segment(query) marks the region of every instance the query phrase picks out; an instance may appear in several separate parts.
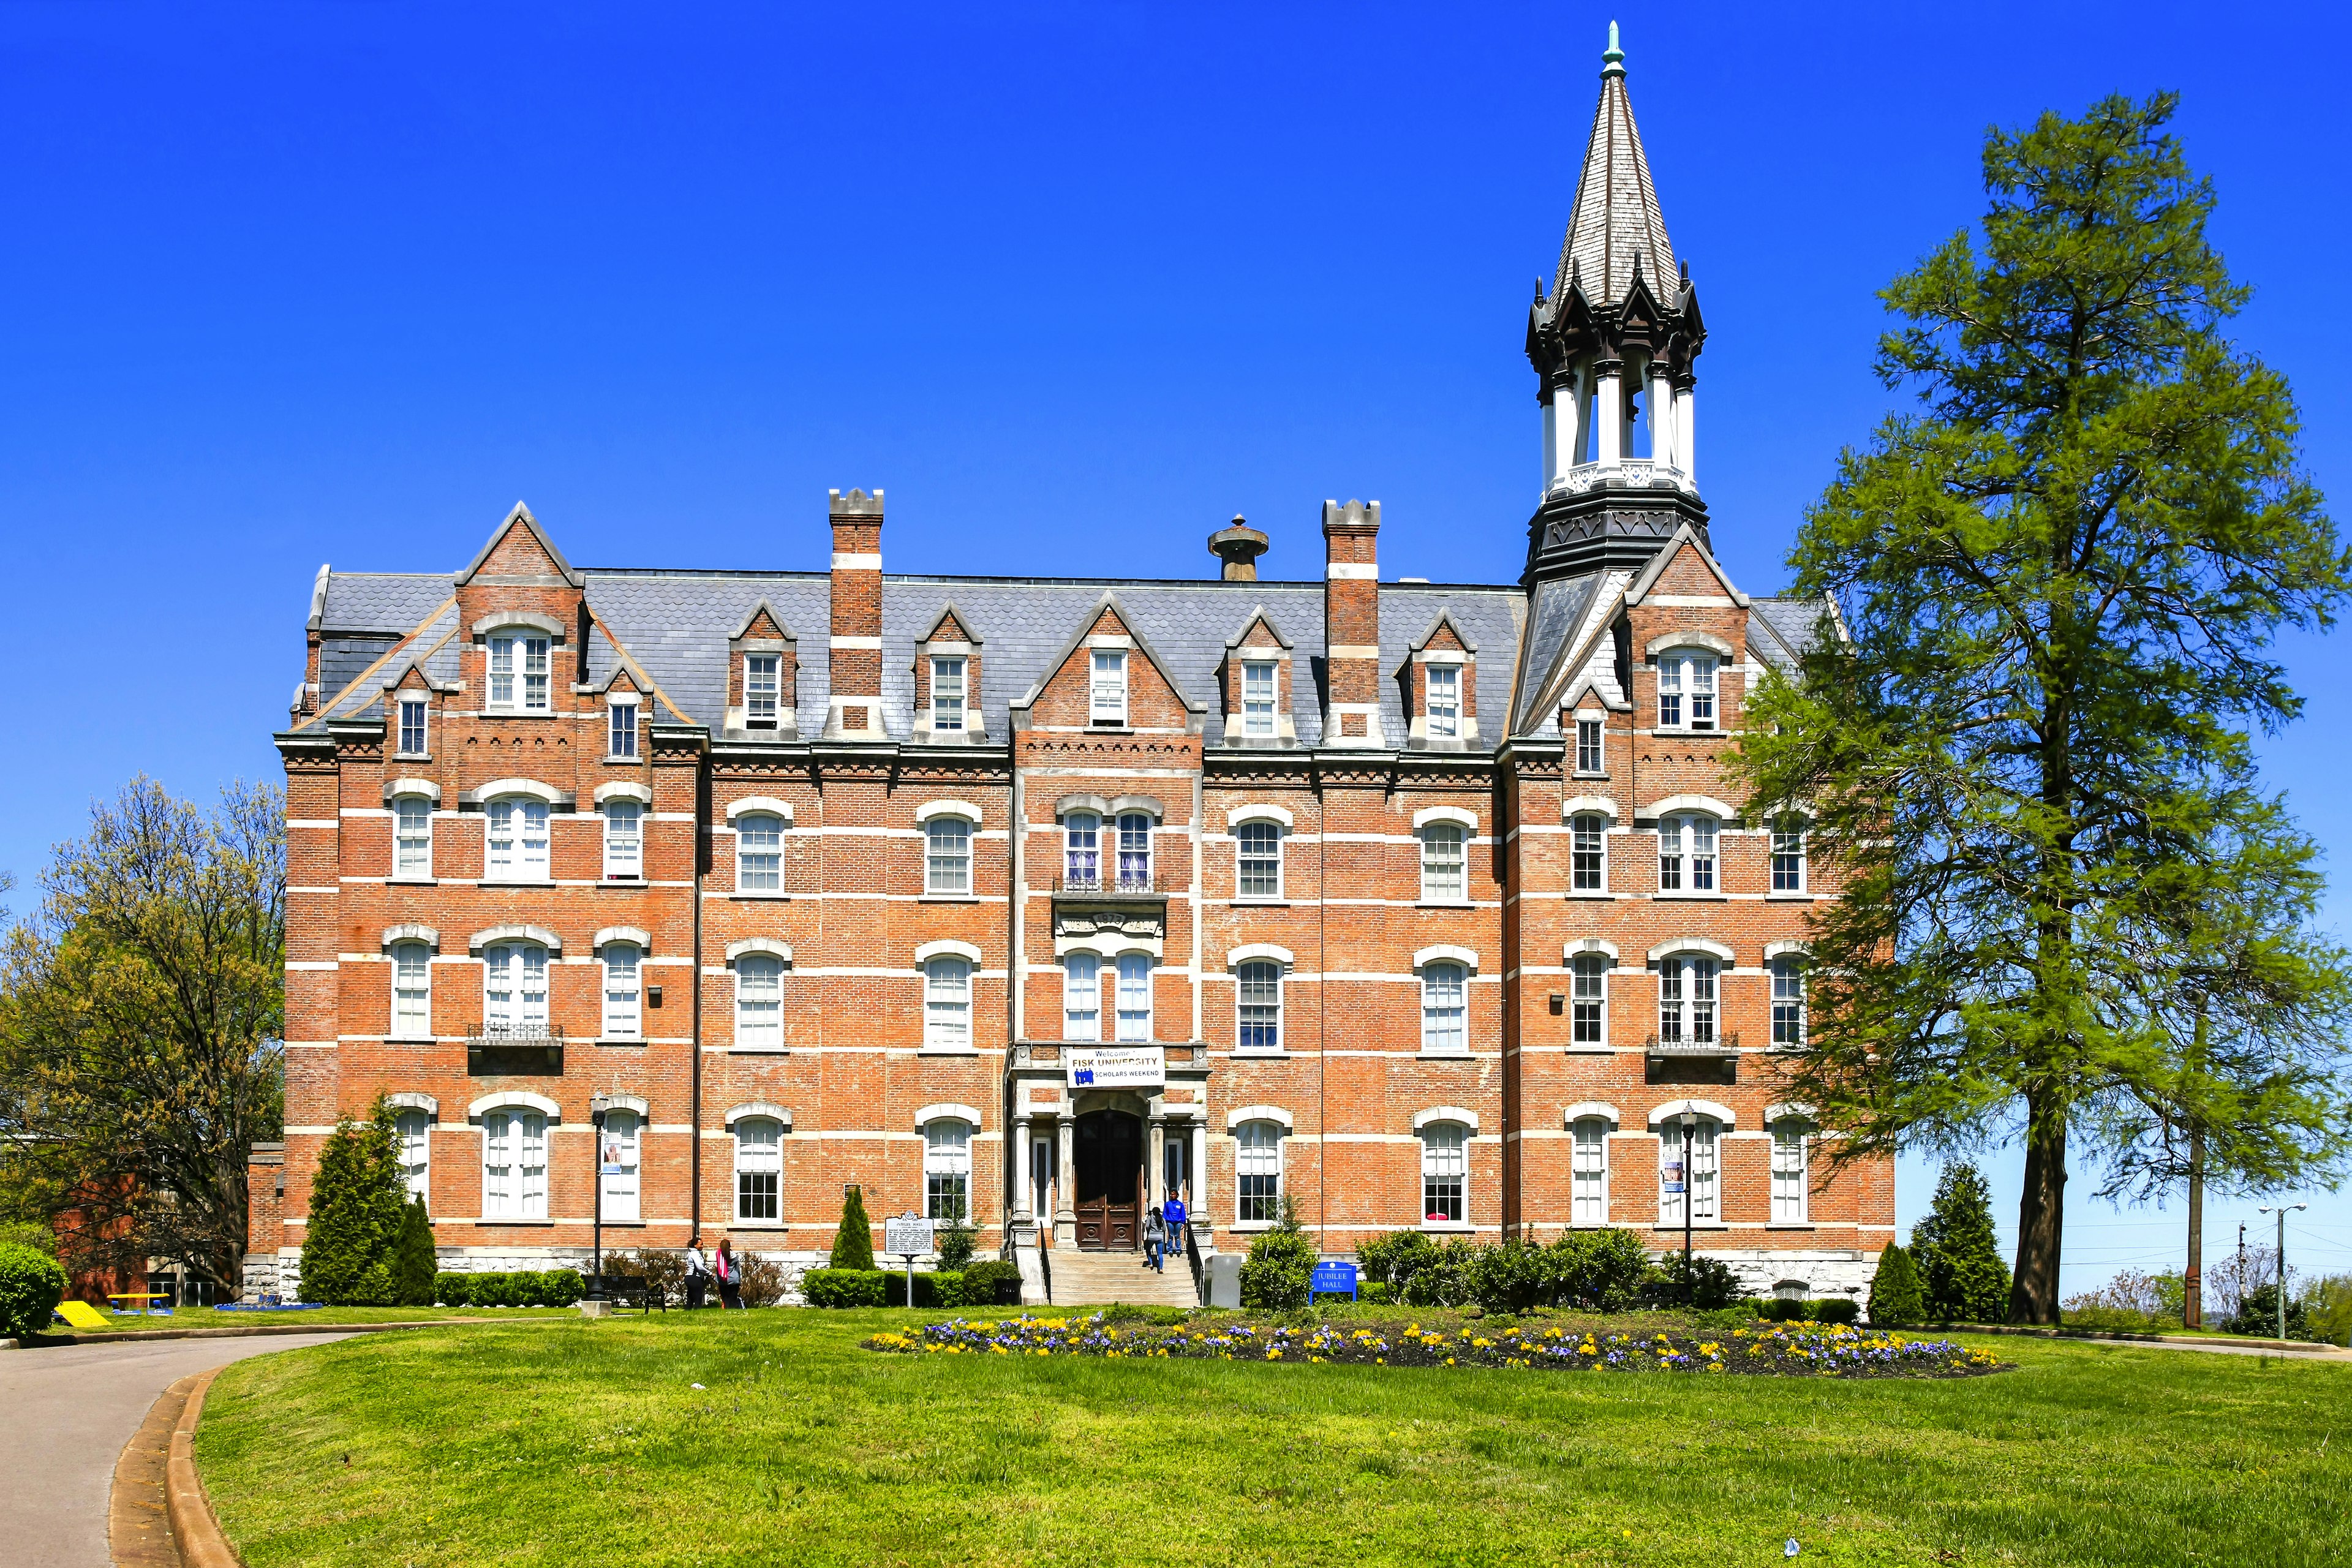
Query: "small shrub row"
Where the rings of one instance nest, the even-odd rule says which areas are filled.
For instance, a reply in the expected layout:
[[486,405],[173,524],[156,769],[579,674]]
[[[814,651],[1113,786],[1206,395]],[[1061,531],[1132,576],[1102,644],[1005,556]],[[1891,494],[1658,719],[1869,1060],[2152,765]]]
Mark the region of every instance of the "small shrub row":
[[1756,1316],[1766,1321],[1788,1322],[1809,1321],[1829,1324],[1854,1324],[1860,1318],[1860,1304],[1853,1299],[1831,1298],[1827,1299],[1770,1300],[1756,1303]]
[[[1457,1237],[1441,1241],[1417,1230],[1402,1231],[1361,1244],[1357,1253],[1367,1282],[1386,1288],[1378,1299],[1419,1306],[1459,1307],[1475,1305],[1491,1311],[1523,1311],[1534,1306],[1558,1306],[1608,1312],[1624,1310],[1656,1276],[1640,1238],[1628,1230],[1569,1231],[1546,1246],[1513,1240],[1486,1245]],[[1244,1300],[1250,1305],[1245,1265]]]
[[[919,1308],[955,1309],[1018,1306],[1020,1300],[1019,1267],[1005,1260],[971,1263],[962,1272],[941,1271],[914,1274],[915,1306]],[[824,1308],[857,1308],[907,1305],[907,1277],[903,1271],[845,1268],[809,1269],[802,1278],[803,1295],[810,1305]]]
[[583,1277],[571,1268],[558,1268],[538,1271],[479,1272],[440,1272],[435,1276],[435,1294],[440,1304],[451,1307],[560,1307],[574,1305],[583,1296]]

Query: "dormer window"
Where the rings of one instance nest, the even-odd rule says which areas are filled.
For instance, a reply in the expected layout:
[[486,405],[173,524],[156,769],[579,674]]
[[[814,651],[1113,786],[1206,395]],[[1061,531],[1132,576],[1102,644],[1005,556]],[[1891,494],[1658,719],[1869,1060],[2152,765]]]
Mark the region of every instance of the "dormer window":
[[961,733],[965,730],[966,660],[961,657],[939,657],[931,660],[930,685],[933,733]]
[[1273,737],[1276,732],[1276,664],[1272,661],[1247,661],[1243,666],[1242,694],[1243,732],[1249,737]]
[[756,653],[745,655],[744,685],[745,728],[755,730],[777,729],[781,689],[781,654]]
[[1425,667],[1427,686],[1426,732],[1431,739],[1458,739],[1460,728],[1460,666],[1431,664]]
[[1575,721],[1576,737],[1576,772],[1585,774],[1600,773],[1604,771],[1603,722],[1599,717],[1580,717]]
[[1660,655],[1658,661],[1658,727],[1663,730],[1714,731],[1717,727],[1717,658],[1713,653],[1675,648]]
[[516,632],[494,633],[488,639],[488,708],[494,711],[547,712],[550,708],[550,639],[547,636]]
[[1090,718],[1092,724],[1123,726],[1128,722],[1127,657],[1124,651],[1097,649],[1091,657]]
[[638,716],[636,702],[616,702],[608,709],[608,757],[635,759],[639,755]]
[[420,757],[427,754],[426,717],[427,702],[423,696],[403,695],[398,701],[397,747],[400,755]]

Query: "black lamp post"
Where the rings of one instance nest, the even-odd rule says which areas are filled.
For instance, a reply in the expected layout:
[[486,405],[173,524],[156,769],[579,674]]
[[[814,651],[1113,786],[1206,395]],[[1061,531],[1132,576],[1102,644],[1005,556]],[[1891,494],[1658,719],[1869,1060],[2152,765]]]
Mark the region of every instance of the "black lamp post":
[[1684,1280],[1686,1307],[1695,1300],[1695,1285],[1692,1276],[1692,1228],[1695,1196],[1695,1173],[1692,1163],[1693,1143],[1697,1117],[1695,1111],[1685,1108],[1680,1114],[1679,1120],[1682,1134],[1682,1181],[1685,1218]]
[[591,1096],[590,1110],[594,1148],[593,1164],[594,1188],[593,1230],[593,1265],[587,1297],[589,1300],[601,1302],[605,1300],[601,1260],[601,1220],[604,1153],[603,1134],[611,1101],[606,1092],[599,1090]]

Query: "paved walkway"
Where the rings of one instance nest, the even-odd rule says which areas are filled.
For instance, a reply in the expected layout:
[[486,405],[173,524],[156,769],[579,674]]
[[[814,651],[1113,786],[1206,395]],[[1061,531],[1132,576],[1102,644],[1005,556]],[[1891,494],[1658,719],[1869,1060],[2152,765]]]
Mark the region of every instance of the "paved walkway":
[[179,1377],[253,1356],[331,1342],[350,1336],[324,1332],[278,1337],[88,1343],[43,1349],[0,1351],[0,1544],[5,1561],[52,1568],[110,1568],[108,1529],[110,1490],[118,1457],[160,1394]]

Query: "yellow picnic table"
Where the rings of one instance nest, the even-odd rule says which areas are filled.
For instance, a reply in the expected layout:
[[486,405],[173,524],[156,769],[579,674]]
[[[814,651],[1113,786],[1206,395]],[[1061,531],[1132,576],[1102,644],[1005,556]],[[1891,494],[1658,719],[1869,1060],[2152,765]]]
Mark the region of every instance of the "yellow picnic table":
[[[142,1315],[152,1315],[152,1303],[157,1300],[169,1300],[173,1298],[170,1292],[110,1292],[106,1295],[110,1302],[137,1300],[142,1303],[141,1310]],[[117,1309],[127,1313],[129,1308]]]
[[88,1330],[91,1329],[105,1330],[112,1325],[89,1303],[77,1300],[68,1300],[60,1302],[56,1310],[67,1321],[70,1327]]

